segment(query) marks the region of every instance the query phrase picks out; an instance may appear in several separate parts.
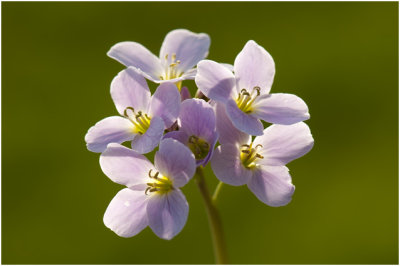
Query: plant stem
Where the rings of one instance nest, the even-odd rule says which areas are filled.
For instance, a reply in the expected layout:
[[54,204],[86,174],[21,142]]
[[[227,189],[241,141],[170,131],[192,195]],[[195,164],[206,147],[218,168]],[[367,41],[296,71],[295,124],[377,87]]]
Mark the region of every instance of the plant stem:
[[202,166],[199,166],[196,170],[196,179],[195,177],[196,182],[201,194],[205,205],[209,223],[211,230],[213,246],[217,264],[228,264],[228,260],[227,255],[226,246],[224,238],[223,233],[222,223],[217,209],[211,198],[211,196],[207,187],[204,176]]
[[212,197],[212,202],[213,200],[214,205],[216,205],[217,199],[218,196],[224,183],[221,181],[220,181],[217,186]]

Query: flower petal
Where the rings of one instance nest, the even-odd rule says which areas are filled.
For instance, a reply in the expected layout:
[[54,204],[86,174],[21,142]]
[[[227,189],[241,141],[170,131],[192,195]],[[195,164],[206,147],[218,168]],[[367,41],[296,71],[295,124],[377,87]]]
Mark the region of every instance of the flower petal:
[[141,72],[145,73],[145,74],[153,79],[159,79],[163,72],[163,68],[159,59],[152,53],[146,48],[140,44],[135,42],[121,42],[116,44],[108,51],[107,55],[128,67],[131,66],[137,68]]
[[180,93],[181,97],[181,101],[183,101],[187,99],[190,99],[191,97],[191,95],[189,89],[185,86],[181,88],[181,92]]
[[145,79],[139,74],[131,67],[129,67],[118,74],[113,80],[111,84],[111,96],[115,104],[118,111],[121,115],[124,115],[124,111],[127,107],[131,107],[138,111],[146,112],[150,101],[151,94]]
[[145,154],[150,152],[154,150],[158,145],[163,135],[163,134],[165,127],[164,122],[162,118],[156,116],[151,119],[150,125],[146,132],[142,135],[136,135],[132,142],[132,149],[137,152],[141,154]]
[[163,119],[166,128],[170,128],[175,121],[176,121],[179,114],[180,109],[181,97],[179,93],[178,89],[175,84],[167,82],[168,83],[163,83],[159,85],[153,96],[151,100],[149,113],[151,117],[159,116]]
[[265,95],[261,96],[253,106],[254,110],[252,114],[265,121],[271,123],[288,125],[306,120],[310,118],[307,105],[302,99],[292,94],[277,93],[273,94]]
[[304,122],[300,122],[292,125],[279,125],[275,124],[270,126],[264,130],[264,135],[255,138],[254,145],[261,144],[264,148],[260,150],[259,154],[265,157],[260,161],[261,164],[272,165],[284,165],[295,159],[299,158],[310,151],[313,146],[314,141],[309,128]]
[[235,87],[235,78],[233,73],[224,66],[216,62],[209,60],[202,60],[197,67],[197,74],[195,78],[195,82],[200,91],[209,98],[217,101],[224,102],[231,98],[231,96]]
[[173,131],[166,133],[163,138],[163,139],[170,138],[177,140],[183,144],[185,145],[189,142],[188,141],[189,136],[183,131]]
[[183,101],[181,105],[181,110],[179,116],[180,125],[180,129],[186,132],[189,136],[194,135],[204,139],[210,143],[216,131],[216,124],[214,111],[212,107],[208,103],[201,99],[188,99]]
[[251,137],[247,134],[237,129],[232,123],[230,119],[226,113],[225,105],[220,103],[215,104],[216,116],[216,127],[219,134],[219,142],[222,144],[247,144]]
[[109,143],[121,143],[125,141],[132,140],[135,135],[134,131],[134,126],[129,120],[122,117],[116,116],[111,116],[113,117],[108,117],[98,122],[92,127],[90,128],[85,136],[85,140],[87,145],[88,150],[99,153],[104,151]]
[[104,224],[118,235],[122,237],[131,237],[137,234],[143,230],[148,224],[147,213],[146,209],[147,205],[147,197],[143,191],[136,191],[126,188],[118,192],[116,196],[112,200],[109,205],[105,213],[103,218]]
[[157,169],[162,174],[173,180],[173,185],[176,187],[180,187],[186,184],[193,176],[196,168],[194,155],[192,153],[187,147],[178,141],[174,139],[170,138],[166,138],[161,141],[158,152],[155,155],[154,161]]
[[186,199],[182,192],[178,189],[175,189],[170,192],[166,194],[160,194],[154,193],[149,199],[147,207],[147,212],[148,216],[149,226],[158,237],[169,240],[171,239],[180,232],[186,223],[188,215],[189,207]]
[[136,185],[145,183],[147,179],[149,170],[154,168],[153,164],[144,156],[134,151],[119,144],[111,143],[104,152],[100,155],[100,165],[103,172],[114,182],[130,187]]
[[228,184],[235,186],[239,186],[247,183],[252,174],[251,170],[246,169],[242,163],[240,159],[240,145],[226,144],[218,147],[214,152],[214,154],[211,160],[211,166],[216,177],[221,181]]
[[167,55],[169,60],[165,63],[169,65],[173,53],[176,55],[176,60],[180,61],[179,65],[177,66],[178,70],[184,72],[190,69],[207,56],[210,44],[210,39],[208,35],[204,33],[197,34],[187,30],[183,29],[179,29],[171,31],[167,34],[164,40],[160,50],[160,59],[164,61]]
[[251,114],[247,114],[240,110],[237,106],[236,102],[233,100],[229,100],[226,104],[226,112],[232,123],[237,129],[250,135],[253,135],[258,136],[263,134],[263,125],[259,119]]
[[259,166],[259,168],[255,170],[253,175],[248,184],[248,188],[254,193],[259,200],[268,205],[274,207],[282,206],[287,205],[290,201],[296,187],[291,183],[291,179],[288,168],[284,166]]
[[237,56],[234,63],[234,70],[235,74],[238,84],[238,89],[242,89],[244,88],[248,90],[258,86],[260,87],[263,94],[269,93],[271,87],[273,82],[275,71],[275,65],[273,60],[270,54],[262,47],[252,40],[249,40],[246,44],[242,50]]

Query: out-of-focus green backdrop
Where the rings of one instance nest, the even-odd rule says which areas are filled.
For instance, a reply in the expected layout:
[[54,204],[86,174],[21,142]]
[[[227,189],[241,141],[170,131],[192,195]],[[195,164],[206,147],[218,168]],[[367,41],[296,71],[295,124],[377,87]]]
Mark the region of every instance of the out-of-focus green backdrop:
[[[286,207],[275,208],[264,205],[245,187],[224,186],[219,203],[232,264],[398,264],[398,6],[395,2],[347,3],[343,2],[309,3],[272,2],[268,3],[178,3],[141,2],[103,3],[30,3],[2,2],[2,264],[76,264],[213,264],[211,241],[205,212],[196,185],[192,181],[183,189],[190,205],[189,219],[182,232],[171,241],[160,240],[148,228],[133,238],[120,238],[103,225],[102,217],[109,202],[122,187],[110,181],[101,171],[98,161],[99,155],[86,150],[84,136],[89,128],[102,118],[117,114],[109,93],[110,81],[124,67],[106,56],[108,49],[118,41],[138,41],[157,55],[165,34],[176,28],[186,28],[192,31],[209,33],[212,41],[208,58],[220,62],[231,63],[247,41],[253,39],[270,52],[276,63],[276,77],[271,91],[297,94],[307,102],[312,117],[308,122],[315,139],[315,146],[308,155],[289,164],[296,190],[292,202]],[[208,167],[207,178],[211,189],[216,181]],[[194,82],[184,82],[194,92]]]

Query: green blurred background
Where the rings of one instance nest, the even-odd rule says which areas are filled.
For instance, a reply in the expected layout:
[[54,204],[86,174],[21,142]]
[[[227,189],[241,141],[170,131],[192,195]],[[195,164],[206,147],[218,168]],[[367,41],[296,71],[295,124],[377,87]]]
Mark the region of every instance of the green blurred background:
[[[103,225],[102,217],[109,202],[122,187],[110,181],[101,171],[98,161],[99,155],[86,150],[84,136],[89,128],[102,118],[117,114],[109,93],[110,81],[124,67],[106,56],[108,49],[117,42],[129,40],[139,42],[157,54],[166,33],[177,28],[208,33],[212,41],[208,59],[232,64],[235,57],[249,39],[253,39],[270,52],[276,63],[276,76],[272,91],[297,94],[307,102],[312,117],[308,122],[315,139],[315,146],[308,155],[289,164],[296,190],[292,202],[286,207],[274,208],[264,205],[245,187],[224,186],[219,203],[232,264],[398,264],[398,4],[394,2],[347,3],[343,2],[307,3],[272,2],[244,3],[177,3],[142,2],[98,3],[30,3],[2,2],[2,264],[182,264],[208,264],[214,261],[206,216],[196,185],[192,181],[183,189],[190,205],[189,220],[181,233],[171,241],[160,240],[148,228],[134,238],[120,238]],[[212,189],[217,182],[208,167],[208,183]],[[194,93],[194,81],[184,82]]]

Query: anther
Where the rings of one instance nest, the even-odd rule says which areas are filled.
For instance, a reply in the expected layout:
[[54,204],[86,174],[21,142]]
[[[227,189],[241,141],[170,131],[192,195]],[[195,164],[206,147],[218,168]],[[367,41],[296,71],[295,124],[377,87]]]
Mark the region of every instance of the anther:
[[129,110],[131,110],[134,114],[134,111],[135,113],[134,108],[130,107],[126,107],[128,108],[125,108],[124,112],[124,116],[126,117],[130,117],[129,116],[127,112]]
[[257,153],[256,156],[258,158],[263,159],[265,157]]
[[258,86],[257,86],[252,89],[257,91],[257,96],[261,95],[260,94],[260,90],[262,89]]
[[241,150],[241,152],[248,154],[251,152],[248,150]]
[[262,147],[260,148],[264,147],[260,144],[257,144],[255,148],[256,150],[258,147]]
[[140,110],[137,115],[134,117],[138,118],[142,117],[142,113]]
[[246,144],[242,144],[244,145],[241,145],[241,147],[246,147],[250,148],[250,145]]

